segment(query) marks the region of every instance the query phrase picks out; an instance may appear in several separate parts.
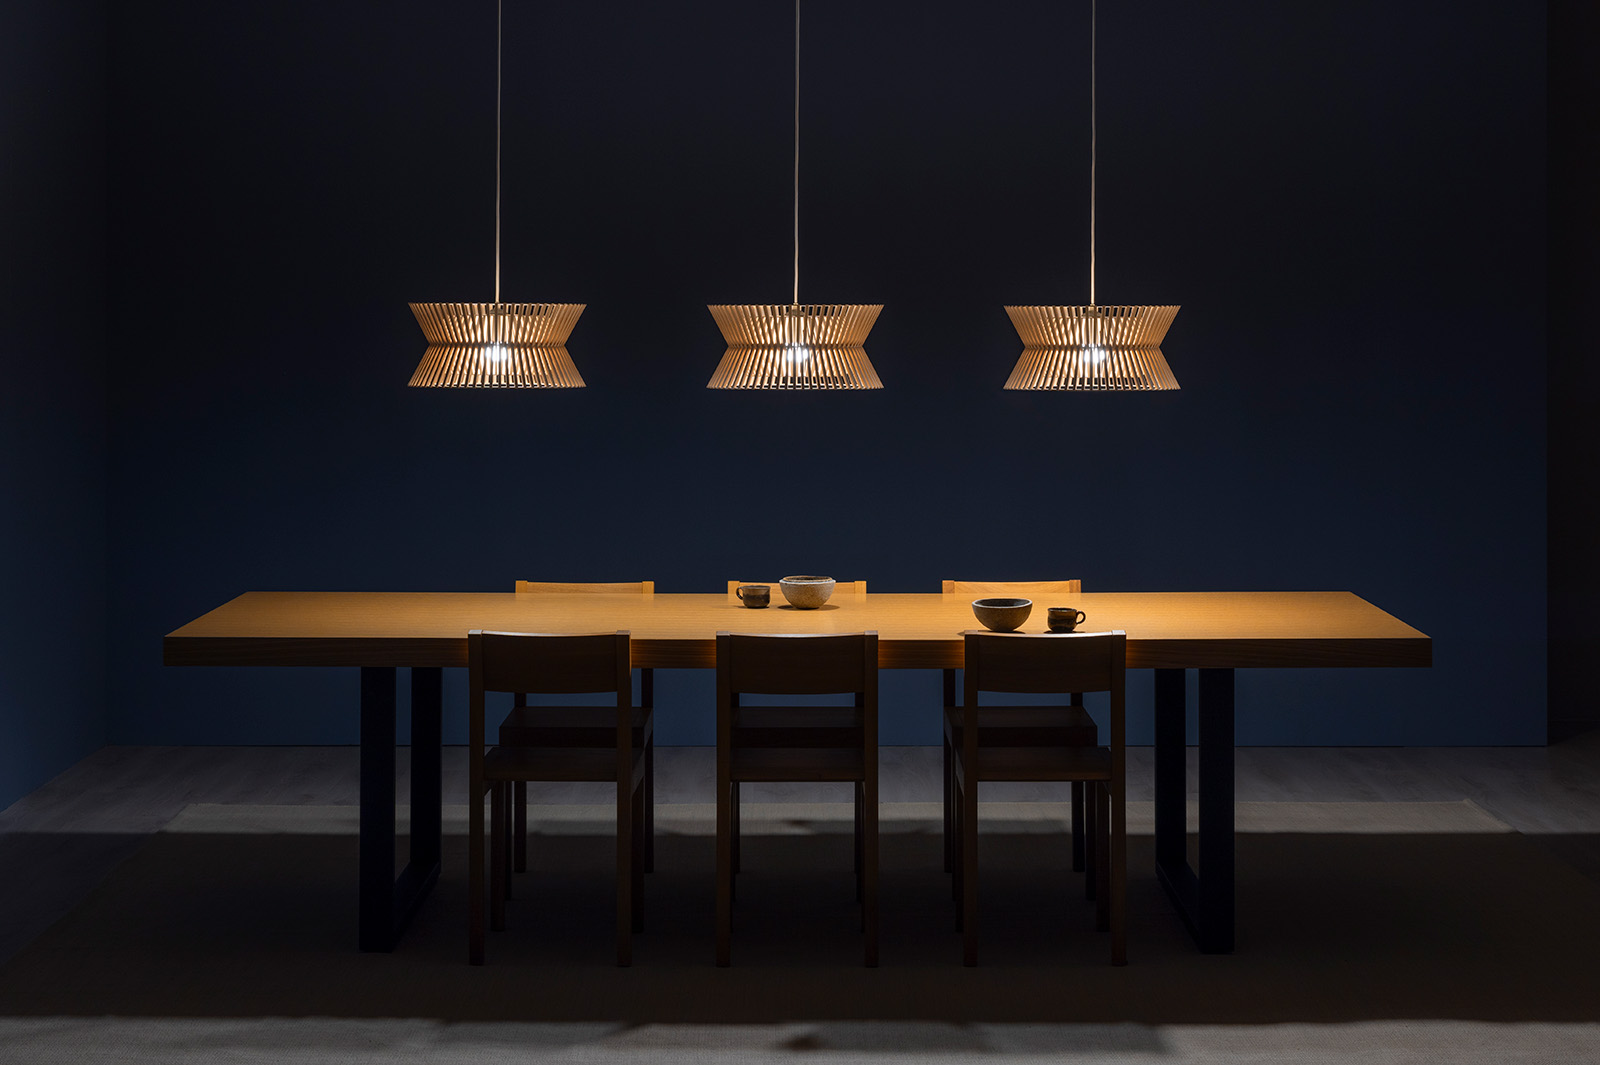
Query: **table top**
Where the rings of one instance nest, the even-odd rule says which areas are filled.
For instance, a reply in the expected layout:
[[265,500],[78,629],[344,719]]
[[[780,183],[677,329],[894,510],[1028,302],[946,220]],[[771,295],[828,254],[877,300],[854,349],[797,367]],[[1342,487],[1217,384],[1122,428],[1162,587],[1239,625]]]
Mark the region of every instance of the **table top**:
[[[164,637],[164,664],[226,666],[466,666],[466,633],[472,629],[532,632],[631,631],[635,667],[713,668],[716,632],[789,633],[878,631],[882,668],[950,668],[962,665],[961,630],[979,628],[966,598],[931,594],[837,595],[819,610],[798,610],[783,603],[775,588],[773,606],[749,610],[725,594],[567,594],[492,592],[247,592]],[[1086,612],[1082,631],[1126,631],[1128,668],[1421,667],[1432,665],[1431,638],[1350,592],[1093,592],[1060,597],[1062,602],[1038,602],[1021,632],[1045,632],[1045,607],[1070,604]]]

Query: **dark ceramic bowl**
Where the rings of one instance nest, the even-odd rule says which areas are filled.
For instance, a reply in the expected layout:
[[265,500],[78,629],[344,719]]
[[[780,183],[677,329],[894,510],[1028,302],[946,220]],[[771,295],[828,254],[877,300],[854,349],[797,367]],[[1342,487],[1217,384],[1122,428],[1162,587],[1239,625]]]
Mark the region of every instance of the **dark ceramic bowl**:
[[998,632],[1008,632],[1017,629],[1028,619],[1032,608],[1032,600],[1024,598],[985,598],[973,601],[972,608],[977,619],[985,628]]

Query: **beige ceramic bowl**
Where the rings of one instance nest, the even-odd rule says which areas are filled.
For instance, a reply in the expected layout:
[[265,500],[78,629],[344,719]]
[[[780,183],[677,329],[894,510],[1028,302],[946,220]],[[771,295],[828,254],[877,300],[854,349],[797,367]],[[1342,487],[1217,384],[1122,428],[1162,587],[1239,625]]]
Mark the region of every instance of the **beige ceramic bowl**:
[[831,577],[807,575],[785,576],[780,582],[780,590],[791,605],[800,609],[815,609],[826,603],[833,593],[836,581]]
[[1025,622],[1031,613],[1032,600],[1024,598],[986,598],[973,601],[972,608],[977,620],[988,629],[998,632],[1007,632],[1015,630]]

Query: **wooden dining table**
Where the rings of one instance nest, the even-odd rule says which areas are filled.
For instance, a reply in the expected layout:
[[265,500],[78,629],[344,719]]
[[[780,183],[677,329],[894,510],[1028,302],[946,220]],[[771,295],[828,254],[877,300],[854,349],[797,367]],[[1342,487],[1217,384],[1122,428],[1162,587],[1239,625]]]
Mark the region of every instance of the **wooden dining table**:
[[[801,610],[779,603],[754,611],[727,594],[530,594],[482,592],[247,592],[166,635],[163,662],[175,666],[322,666],[360,669],[360,775],[359,946],[368,951],[390,951],[438,877],[441,840],[442,667],[466,667],[468,630],[578,633],[629,630],[635,668],[714,668],[716,632],[811,633],[878,631],[880,668],[942,669],[962,667],[962,631],[977,627],[968,600],[941,594],[837,594],[819,609]],[[1127,667],[1154,670],[1156,872],[1202,952],[1227,953],[1234,947],[1234,670],[1244,668],[1426,667],[1432,664],[1431,638],[1350,592],[1093,592],[1061,597],[1086,613],[1084,631],[1122,630],[1127,634]],[[396,698],[399,668],[411,671],[411,819],[409,863],[396,880]],[[1186,670],[1198,670],[1198,875],[1187,858]],[[1020,631],[1044,631],[1043,603]]]

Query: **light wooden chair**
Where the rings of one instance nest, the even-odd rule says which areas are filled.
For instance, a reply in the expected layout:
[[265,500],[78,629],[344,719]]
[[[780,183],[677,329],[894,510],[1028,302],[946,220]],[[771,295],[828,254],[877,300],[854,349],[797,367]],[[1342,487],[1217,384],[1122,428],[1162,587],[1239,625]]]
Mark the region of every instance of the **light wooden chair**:
[[[717,633],[717,815],[716,964],[730,965],[732,908],[738,864],[738,786],[744,782],[843,782],[853,784],[856,811],[855,858],[856,891],[862,907],[865,965],[878,964],[878,657],[876,632],[844,635],[749,635]],[[786,731],[752,730],[741,726],[741,719],[775,710],[797,717],[812,712],[834,717],[841,707],[741,707],[740,698],[744,693],[801,697],[850,692],[855,706],[843,709],[851,719],[848,727],[829,726],[815,733],[799,735],[800,746],[775,743]]]
[[[960,742],[954,750],[955,826],[955,866],[965,966],[977,963],[977,842],[979,783],[983,781],[1069,781],[1086,783],[1093,798],[1093,866],[1097,880],[1097,927],[1111,932],[1112,964],[1126,964],[1125,685],[1125,633],[1028,634],[969,631],[963,633],[965,659]],[[1026,693],[1110,692],[1108,747],[1020,742],[1017,734],[1004,735],[1000,744],[990,745],[979,721],[979,691]],[[1048,708],[1018,707],[1019,713]]]
[[[731,601],[738,602],[735,589],[744,584],[766,584],[770,586],[771,601],[776,605],[782,605],[785,601],[779,585],[781,580],[761,581],[729,581],[727,583],[727,595]],[[866,581],[840,582],[835,583],[834,591],[830,601],[834,598],[849,597],[861,598],[866,596]]]
[[[610,711],[604,707],[575,707],[527,706],[526,693],[514,693],[514,709],[501,724],[497,740],[501,746],[590,747],[610,744]],[[645,871],[654,871],[654,800],[653,669],[641,668],[639,700],[635,710],[635,745],[643,750],[645,770]],[[639,594],[648,598],[654,595],[654,581],[599,583],[539,582],[517,580],[514,589],[517,594]],[[527,791],[525,782],[516,782],[513,791],[514,827],[514,871],[526,871],[527,828]]]
[[[1081,698],[1074,692],[1069,705],[1051,708],[1032,708],[1020,716],[1014,708],[986,707],[979,710],[980,744],[1008,746],[1002,734],[1011,733],[1019,743],[1070,746],[1094,746],[1098,741],[1097,726],[1081,705]],[[993,596],[1033,598],[1035,607],[1029,621],[1041,620],[1049,605],[1069,605],[1062,600],[1082,593],[1081,580],[1003,582],[943,580],[943,596],[969,600]],[[960,718],[956,708],[956,670],[943,670],[944,871],[953,873],[954,831],[952,748],[960,743]],[[1072,855],[1073,871],[1086,871],[1085,830],[1086,805],[1084,785],[1078,781],[1071,784]],[[1095,878],[1091,875],[1084,880],[1086,897],[1094,898]]]
[[1039,597],[1058,596],[1073,596],[1082,593],[1082,582],[1078,579],[1070,580],[1004,582],[943,580],[942,585],[943,594],[969,599],[997,596],[1027,597],[1036,600],[1036,606],[1065,605],[1052,603],[1037,603]]
[[[642,914],[645,797],[643,752],[636,743],[636,715],[632,700],[629,632],[584,635],[509,633],[474,630],[468,634],[470,693],[469,710],[469,962],[483,965],[485,952],[485,848],[483,795],[490,795],[488,921],[496,930],[504,927],[512,845],[508,812],[513,784],[531,781],[610,781],[616,784],[617,825],[616,872],[617,921],[616,960],[621,967],[631,964],[631,933],[640,926]],[[615,708],[600,708],[610,715],[611,726],[604,744],[559,747],[498,745],[485,750],[485,696],[487,692],[615,693]]]
[[585,583],[563,582],[537,582],[516,580],[513,591],[520,594],[640,594],[654,596],[654,581]]

